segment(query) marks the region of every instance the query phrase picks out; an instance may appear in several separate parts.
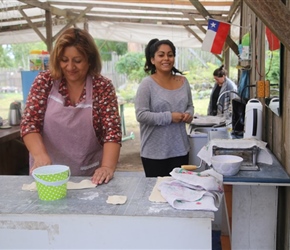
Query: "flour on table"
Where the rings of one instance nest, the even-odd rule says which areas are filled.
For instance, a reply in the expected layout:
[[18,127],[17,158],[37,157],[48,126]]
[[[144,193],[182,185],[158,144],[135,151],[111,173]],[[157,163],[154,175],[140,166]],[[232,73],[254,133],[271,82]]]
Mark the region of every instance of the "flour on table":
[[155,186],[154,186],[152,191],[149,197],[149,201],[154,202],[165,202],[163,203],[167,202],[163,197],[160,192],[158,188],[159,184],[164,181],[167,180],[169,180],[173,178],[169,176],[165,176],[167,177],[157,177],[157,180]]
[[127,196],[111,195],[113,196],[108,196],[108,198],[106,202],[106,203],[111,204],[115,204],[113,205],[120,204],[124,204],[127,200]]

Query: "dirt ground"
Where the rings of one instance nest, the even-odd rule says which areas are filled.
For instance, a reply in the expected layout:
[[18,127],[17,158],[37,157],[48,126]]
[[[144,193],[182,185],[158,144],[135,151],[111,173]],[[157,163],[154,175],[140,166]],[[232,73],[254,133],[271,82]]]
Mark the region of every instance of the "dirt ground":
[[134,124],[134,126],[126,126],[126,135],[123,136],[123,138],[128,138],[131,134],[132,132],[134,135],[134,139],[128,139],[123,141],[118,165],[116,171],[143,171],[143,169],[140,157],[140,135],[139,126],[138,126]]

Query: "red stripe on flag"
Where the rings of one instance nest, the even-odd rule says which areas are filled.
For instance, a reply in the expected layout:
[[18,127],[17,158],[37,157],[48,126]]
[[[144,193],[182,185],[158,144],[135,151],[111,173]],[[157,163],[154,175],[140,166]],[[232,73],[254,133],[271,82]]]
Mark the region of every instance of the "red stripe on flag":
[[218,29],[215,36],[211,50],[212,53],[217,54],[221,54],[224,44],[230,29],[230,25],[228,23],[220,22],[219,25]]
[[269,50],[272,51],[276,50],[280,48],[280,42],[278,38],[272,33],[268,27],[266,27],[266,35],[269,45]]

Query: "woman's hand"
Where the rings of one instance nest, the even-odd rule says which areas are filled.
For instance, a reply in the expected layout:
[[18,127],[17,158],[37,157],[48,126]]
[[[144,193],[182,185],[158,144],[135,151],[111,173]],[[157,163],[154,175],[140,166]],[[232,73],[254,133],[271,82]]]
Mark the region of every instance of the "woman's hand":
[[94,174],[92,178],[92,181],[93,183],[98,185],[103,183],[107,183],[112,179],[114,174],[114,170],[112,168],[108,167],[103,167],[103,166],[96,169]]
[[191,123],[191,122],[193,118],[193,116],[188,113],[182,113],[176,112],[172,112],[172,122],[178,123],[183,122],[187,123]]
[[30,174],[31,174],[33,170],[39,167],[44,166],[51,165],[52,163],[51,159],[50,158],[47,154],[41,154],[37,156],[33,156],[34,160],[34,164],[33,165],[30,169]]
[[193,118],[193,116],[192,115],[188,113],[184,113],[184,116],[182,121],[186,123],[191,123],[191,122]]
[[171,113],[172,117],[172,122],[175,123],[179,123],[183,121],[184,117],[184,113],[177,112],[173,112]]

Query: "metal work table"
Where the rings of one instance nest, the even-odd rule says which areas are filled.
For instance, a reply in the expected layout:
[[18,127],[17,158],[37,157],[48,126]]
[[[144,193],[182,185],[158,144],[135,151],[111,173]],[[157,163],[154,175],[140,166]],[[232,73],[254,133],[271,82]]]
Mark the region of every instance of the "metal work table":
[[[36,192],[22,191],[21,187],[34,181],[32,176],[0,176],[1,189],[0,200],[0,249],[23,248],[38,248],[61,249],[66,248],[89,249],[211,249],[211,224],[215,213],[208,211],[185,211],[173,209],[168,203],[153,203],[148,200],[157,178],[145,178],[143,172],[116,172],[114,177],[109,183],[98,186],[94,189],[68,190],[67,197],[56,201],[40,201]],[[122,205],[107,204],[106,201],[109,195],[127,195],[127,202]],[[71,177],[69,181],[80,182],[84,177]]]

